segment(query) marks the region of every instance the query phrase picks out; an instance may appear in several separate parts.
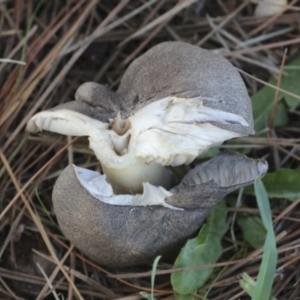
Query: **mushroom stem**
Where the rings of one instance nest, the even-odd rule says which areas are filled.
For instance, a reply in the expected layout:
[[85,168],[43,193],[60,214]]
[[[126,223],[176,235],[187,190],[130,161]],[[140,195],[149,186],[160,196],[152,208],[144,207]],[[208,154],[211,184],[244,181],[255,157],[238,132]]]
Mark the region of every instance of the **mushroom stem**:
[[153,185],[157,186],[161,186],[167,189],[171,189],[171,178],[172,174],[168,169],[161,165],[155,162],[147,164],[143,159],[136,159],[136,162],[127,167],[120,169],[110,168],[102,164],[102,168],[104,173],[107,177],[107,181],[111,184],[115,194],[135,194],[143,192],[143,182],[147,182]]

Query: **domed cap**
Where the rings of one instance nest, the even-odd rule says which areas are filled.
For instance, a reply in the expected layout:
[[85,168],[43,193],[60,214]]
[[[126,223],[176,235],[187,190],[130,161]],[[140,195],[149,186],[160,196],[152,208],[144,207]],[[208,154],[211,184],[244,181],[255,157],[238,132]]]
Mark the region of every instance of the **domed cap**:
[[144,54],[133,61],[127,69],[123,77],[117,93],[121,95],[126,100],[123,105],[123,109],[127,114],[131,114],[153,101],[161,99],[170,96],[175,96],[179,98],[194,98],[198,97],[199,101],[203,101],[203,106],[231,113],[241,116],[248,122],[249,126],[242,126],[238,123],[226,124],[215,123],[216,126],[245,135],[254,134],[251,99],[249,97],[244,83],[240,75],[234,66],[226,59],[220,55],[193,45],[181,42],[164,42],[153,47]]

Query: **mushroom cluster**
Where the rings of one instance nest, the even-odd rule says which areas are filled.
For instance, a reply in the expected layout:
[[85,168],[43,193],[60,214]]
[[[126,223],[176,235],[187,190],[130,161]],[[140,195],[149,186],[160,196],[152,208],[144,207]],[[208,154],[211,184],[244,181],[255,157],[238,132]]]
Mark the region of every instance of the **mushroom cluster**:
[[33,132],[45,130],[72,136],[89,136],[89,145],[100,162],[103,174],[73,165],[66,167],[57,180],[53,190],[54,209],[60,226],[66,237],[88,256],[102,264],[112,266],[122,266],[146,263],[158,255],[169,254],[182,246],[186,239],[197,232],[211,208],[227,194],[241,187],[251,184],[255,179],[264,175],[267,170],[267,163],[263,160],[254,160],[239,154],[231,153],[222,154],[189,170],[182,180],[175,175],[174,168],[181,165],[188,165],[210,148],[230,139],[254,133],[251,102],[242,79],[234,67],[224,58],[212,52],[181,42],[164,42],[154,47],[131,63],[123,77],[116,93],[101,85],[90,82],[82,84],[76,92],[75,100],[36,114],[28,121],[27,130]]

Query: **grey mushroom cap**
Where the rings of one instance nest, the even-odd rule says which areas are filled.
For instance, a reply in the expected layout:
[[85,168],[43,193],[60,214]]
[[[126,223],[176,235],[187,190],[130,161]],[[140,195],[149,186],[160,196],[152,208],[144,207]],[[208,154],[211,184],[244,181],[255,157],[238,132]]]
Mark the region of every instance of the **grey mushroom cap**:
[[[234,66],[225,58],[208,50],[203,49],[196,46],[180,42],[164,42],[153,47],[144,54],[133,61],[127,69],[122,78],[117,94],[124,96],[124,103],[122,108],[126,114],[130,114],[151,102],[172,95],[179,97],[191,98],[201,96],[204,100],[204,105],[211,108],[240,115],[246,119],[250,126],[248,127],[243,127],[238,124],[217,124],[218,127],[240,133],[244,135],[254,134],[253,125],[252,106],[244,83],[240,75]],[[208,99],[217,99],[217,101],[212,101]]]
[[66,237],[89,257],[98,263],[112,267],[120,267],[137,265],[150,262],[158,255],[169,255],[179,250],[187,238],[195,234],[199,229],[209,211],[227,194],[239,188],[253,183],[255,178],[262,177],[266,172],[268,167],[266,161],[251,159],[239,154],[227,153],[218,156],[205,163],[197,166],[185,176],[174,195],[166,199],[167,203],[185,210],[176,210],[158,206],[123,206],[107,204],[93,197],[79,182],[76,176],[74,166],[70,165],[61,173],[53,189],[53,203],[59,225]]
[[[88,82],[79,87],[75,96],[76,100],[58,106],[50,110],[38,113],[28,121],[27,129],[31,131],[48,130],[62,134],[77,136],[84,135],[89,137],[90,145],[101,164],[103,170],[116,193],[122,193],[126,190],[132,193],[141,193],[143,181],[169,189],[172,185],[172,177],[165,166],[173,167],[184,164],[188,164],[211,147],[222,144],[226,140],[253,133],[253,123],[251,103],[244,83],[237,71],[226,59],[221,56],[195,46],[180,42],[166,42],[154,47],[133,62],[128,68],[124,75],[118,90],[114,92],[99,84]],[[129,180],[128,173],[132,175]]]
[[188,164],[211,147],[230,139],[254,133],[251,102],[242,78],[234,67],[223,57],[195,46],[180,42],[165,42],[154,47],[130,64],[124,75],[116,93],[98,83],[88,82],[81,85],[76,92],[75,100],[37,114],[28,121],[27,130],[32,132],[46,130],[66,135],[88,136],[91,148],[100,162],[104,174],[95,175],[93,171],[84,171],[75,166],[68,166],[58,178],[53,190],[54,209],[60,226],[65,236],[90,258],[104,265],[119,267],[149,262],[158,255],[169,254],[174,249],[180,248],[187,239],[198,231],[207,214],[215,204],[227,194],[241,187],[251,184],[255,179],[264,175],[267,170],[267,163],[263,160],[254,160],[238,154],[222,154],[194,168],[174,187],[176,179],[170,169],[179,165]]
[[[66,108],[84,113],[90,117],[106,122],[121,112],[122,117],[126,118],[152,102],[170,96],[189,98],[202,97],[204,106],[242,116],[250,125],[246,127],[236,124],[223,124],[212,122],[215,126],[244,135],[254,134],[253,124],[252,107],[245,85],[240,75],[233,65],[225,58],[210,51],[182,42],[164,42],[152,48],[132,62],[127,69],[123,76],[117,92],[112,91],[100,84],[93,82],[86,82],[79,87],[75,96],[76,101]],[[52,110],[64,109],[66,104],[62,104]]]

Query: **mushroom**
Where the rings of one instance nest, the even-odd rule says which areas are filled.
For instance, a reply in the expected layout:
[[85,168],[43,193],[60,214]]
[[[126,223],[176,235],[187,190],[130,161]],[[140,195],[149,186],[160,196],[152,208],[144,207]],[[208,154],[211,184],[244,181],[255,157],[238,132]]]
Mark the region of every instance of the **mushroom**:
[[286,0],[261,0],[260,2],[259,0],[255,10],[254,15],[258,17],[265,17],[274,15],[284,10],[284,8],[288,5],[288,1]]
[[28,121],[27,130],[31,132],[46,130],[71,136],[88,136],[90,145],[101,165],[104,174],[70,165],[62,172],[55,184],[52,197],[58,222],[65,236],[89,257],[102,264],[112,266],[122,266],[146,263],[159,254],[165,254],[183,245],[186,239],[196,233],[211,208],[227,194],[234,190],[252,183],[255,179],[264,175],[268,169],[265,160],[255,160],[233,153],[222,154],[190,170],[180,182],[173,171],[174,167],[189,163],[213,146],[218,145],[229,139],[254,133],[251,102],[242,79],[234,67],[224,58],[212,52],[181,42],[164,42],[154,47],[131,63],[124,75],[116,93],[97,83],[88,82],[81,85],[76,92],[75,100],[36,114]]

